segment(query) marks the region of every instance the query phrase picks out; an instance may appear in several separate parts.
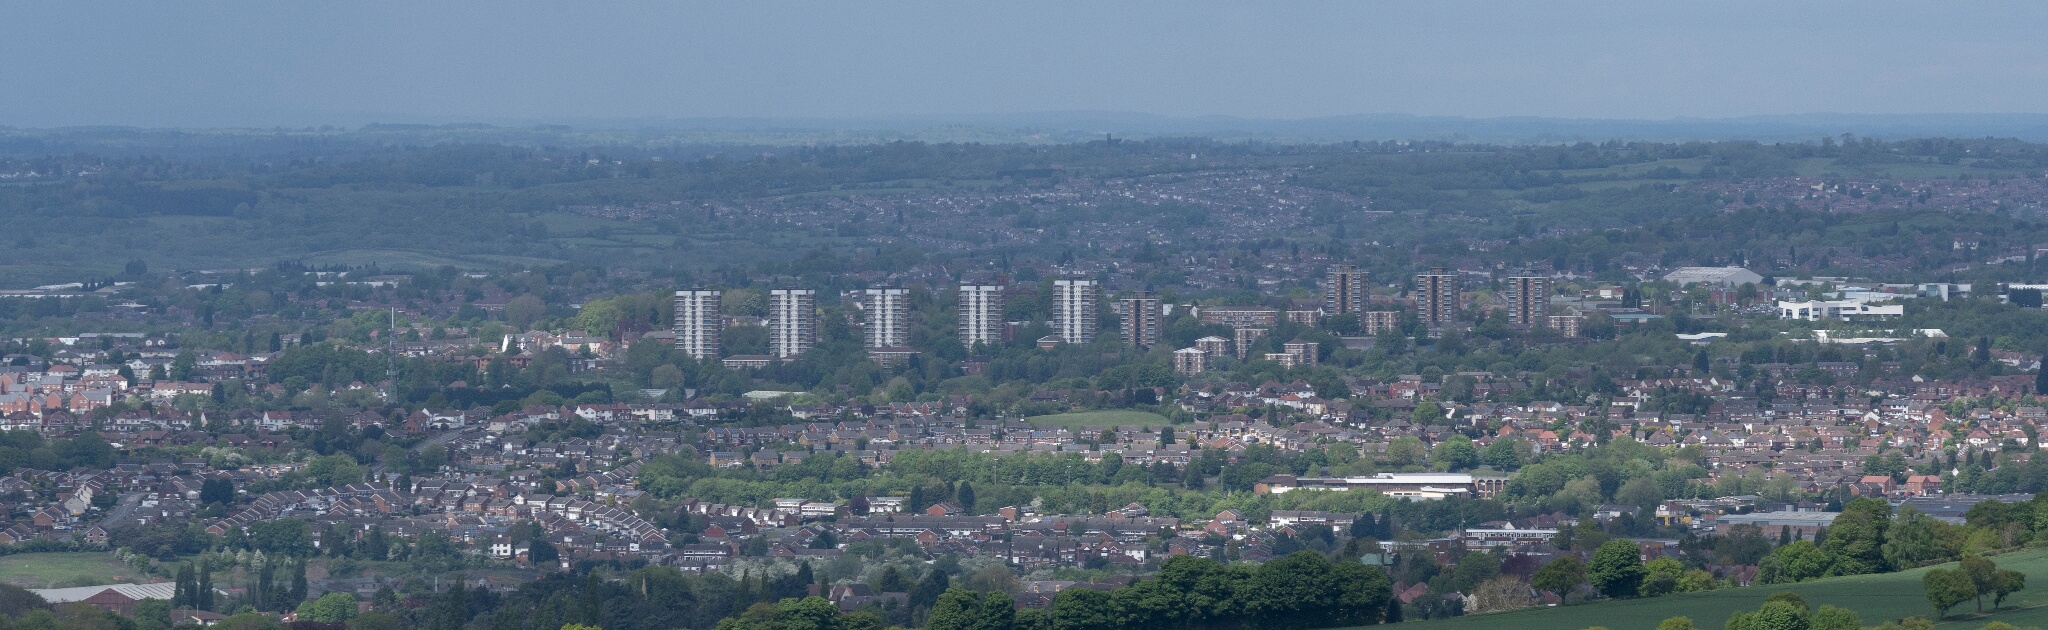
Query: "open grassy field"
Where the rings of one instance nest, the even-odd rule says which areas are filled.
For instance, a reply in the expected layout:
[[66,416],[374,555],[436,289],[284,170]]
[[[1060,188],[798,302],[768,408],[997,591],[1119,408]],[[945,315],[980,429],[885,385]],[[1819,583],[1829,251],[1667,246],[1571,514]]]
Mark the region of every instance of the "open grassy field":
[[28,553],[0,556],[0,582],[28,588],[46,588],[93,585],[133,581],[140,582],[149,579],[132,568],[115,560],[112,552],[50,552],[46,553]]
[[[1577,630],[1598,625],[1615,630],[1650,630],[1666,617],[1687,616],[1700,628],[1719,628],[1732,613],[1757,609],[1767,595],[1781,591],[1794,591],[1816,608],[1824,603],[1856,610],[1867,627],[1887,620],[1932,614],[1921,583],[1926,568],[1896,573],[1835,578],[1790,585],[1756,586],[1701,593],[1499,613],[1414,622],[1402,627],[1417,630],[1476,630],[1502,628],[1521,630]],[[2029,588],[2008,598],[2005,608],[1979,616],[1970,602],[1951,610],[1951,617],[1936,625],[1941,628],[1961,630],[1978,628],[1994,620],[2021,626],[2048,626],[2048,550],[2032,550],[1995,557],[1999,567],[2026,572]]]
[[1166,417],[1149,412],[1127,411],[1098,411],[1078,412],[1029,417],[1024,420],[1037,426],[1051,427],[1055,426],[1076,427],[1102,427],[1126,425],[1150,425],[1155,427],[1169,423]]

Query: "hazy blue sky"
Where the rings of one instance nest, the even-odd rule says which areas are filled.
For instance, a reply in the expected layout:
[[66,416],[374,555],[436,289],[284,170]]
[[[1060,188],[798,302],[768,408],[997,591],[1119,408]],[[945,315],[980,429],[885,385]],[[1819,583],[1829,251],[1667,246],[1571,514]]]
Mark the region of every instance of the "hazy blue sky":
[[2048,2],[1968,2],[1443,2],[896,2],[394,1],[67,0],[7,3],[0,16],[0,125],[239,125],[576,118],[839,117],[1095,110],[1279,118],[1369,113],[1638,118],[1824,113],[2048,112]]

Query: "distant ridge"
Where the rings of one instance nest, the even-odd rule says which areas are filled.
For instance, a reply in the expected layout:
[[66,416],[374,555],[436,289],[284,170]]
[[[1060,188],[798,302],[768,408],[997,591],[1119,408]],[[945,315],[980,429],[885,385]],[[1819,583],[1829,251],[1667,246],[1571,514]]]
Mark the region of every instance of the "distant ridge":
[[[1033,113],[784,118],[756,117],[470,119],[340,114],[318,118],[329,122],[306,125],[157,128],[112,125],[41,128],[0,126],[0,154],[38,154],[77,142],[91,143],[94,135],[142,134],[163,136],[258,136],[363,133],[388,135],[403,142],[471,141],[522,144],[601,144],[613,142],[755,147],[872,144],[901,141],[1046,144],[1083,142],[1103,139],[1200,138],[1231,142],[1326,143],[1357,141],[1444,141],[1507,145],[1621,141],[1710,141],[1813,142],[1846,134],[1888,140],[1931,137],[2004,138],[2048,143],[2048,114],[1866,114],[1822,113],[1716,118],[1616,119],[1523,116],[1490,118],[1396,114],[1367,114],[1295,119],[1264,119],[1221,116],[1182,117],[1114,111],[1071,111]],[[119,153],[127,142],[113,142],[103,149]]]
[[945,127],[1098,136],[1109,133],[1125,137],[1197,136],[1224,139],[1261,139],[1320,142],[1360,140],[1451,140],[1503,143],[1543,143],[1618,140],[1716,140],[1811,141],[1844,133],[1892,139],[1911,137],[2007,137],[2048,142],[2048,114],[1865,114],[1819,113],[1718,118],[1628,119],[1564,118],[1526,116],[1481,118],[1398,114],[1367,114],[1296,119],[1261,119],[1220,116],[1182,117],[1126,112],[1074,111],[1018,114],[979,114],[838,118],[751,118],[729,117],[660,119],[573,119],[550,121],[579,128],[651,128],[727,132],[916,132]]

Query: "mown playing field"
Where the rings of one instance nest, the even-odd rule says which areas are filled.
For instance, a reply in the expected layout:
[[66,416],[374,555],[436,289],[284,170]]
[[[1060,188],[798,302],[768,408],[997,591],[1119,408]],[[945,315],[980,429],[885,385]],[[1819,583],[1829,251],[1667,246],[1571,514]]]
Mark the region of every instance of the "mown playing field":
[[1093,427],[1102,427],[1126,425],[1134,425],[1158,427],[1170,423],[1166,417],[1149,412],[1120,410],[1064,413],[1052,415],[1027,417],[1025,421],[1038,426]]
[[0,556],[0,582],[27,588],[47,588],[94,585],[125,582],[143,582],[149,579],[133,568],[116,561],[111,552],[49,552],[45,553],[26,553]]
[[[1701,593],[1530,610],[1413,622],[1402,627],[1418,630],[1490,630],[1500,628],[1519,630],[1576,630],[1599,625],[1614,630],[1651,630],[1664,618],[1686,615],[1700,628],[1720,628],[1732,613],[1756,609],[1769,594],[1781,591],[1794,591],[1816,608],[1826,603],[1855,610],[1867,627],[1892,619],[1932,615],[1920,581],[1927,568],[1897,573],[1825,579],[1792,585],[1756,586]],[[2008,598],[2004,608],[1979,616],[1969,601],[1951,610],[1951,617],[1937,626],[1957,630],[1974,629],[1995,620],[2022,626],[2048,626],[2048,550],[2032,550],[1995,557],[1999,567],[2026,572],[2028,588]]]

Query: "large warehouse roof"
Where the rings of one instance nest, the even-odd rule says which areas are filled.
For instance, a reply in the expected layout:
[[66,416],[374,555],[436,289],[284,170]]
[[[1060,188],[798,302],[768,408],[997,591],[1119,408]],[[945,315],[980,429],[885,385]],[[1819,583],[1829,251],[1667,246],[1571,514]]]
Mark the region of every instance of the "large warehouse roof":
[[1746,283],[1759,283],[1764,279],[1760,275],[1740,267],[1684,267],[1675,270],[1664,276],[1664,280],[1683,285],[1702,283],[1726,285],[1738,285]]

